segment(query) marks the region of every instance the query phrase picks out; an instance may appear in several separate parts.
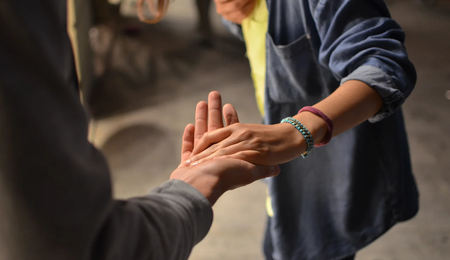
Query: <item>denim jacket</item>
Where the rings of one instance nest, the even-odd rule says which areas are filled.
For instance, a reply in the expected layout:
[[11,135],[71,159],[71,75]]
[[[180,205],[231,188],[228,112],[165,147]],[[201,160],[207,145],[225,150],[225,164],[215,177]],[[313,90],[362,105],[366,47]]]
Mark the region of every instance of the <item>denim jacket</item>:
[[[311,106],[325,98],[347,80],[359,80],[374,88],[383,99],[382,109],[367,121],[333,138],[328,145],[314,149],[307,159],[298,158],[281,166],[281,174],[268,180],[269,190],[274,216],[269,219],[265,242],[266,259],[289,260],[337,260],[353,254],[379,237],[396,223],[413,217],[418,210],[418,194],[411,167],[408,144],[403,117],[400,106],[412,91],[416,80],[416,71],[408,58],[404,45],[404,32],[391,17],[383,0],[267,0],[269,18],[266,47],[265,124],[275,124],[285,117],[295,115],[303,106]],[[239,26],[226,22],[227,27],[239,37],[241,32]]]

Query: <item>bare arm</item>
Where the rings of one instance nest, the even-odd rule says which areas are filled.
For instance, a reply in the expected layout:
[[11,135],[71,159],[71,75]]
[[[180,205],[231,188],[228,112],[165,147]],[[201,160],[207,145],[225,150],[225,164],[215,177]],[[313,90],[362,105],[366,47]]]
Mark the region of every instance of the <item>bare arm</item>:
[[[309,1],[314,7],[314,20],[321,43],[317,61],[343,82],[332,94],[314,106],[329,116],[334,124],[333,137],[365,121],[376,122],[392,114],[403,103],[414,87],[416,77],[414,67],[408,58],[404,44],[404,33],[396,22],[390,19],[388,10],[382,1],[351,1],[338,0],[334,1]],[[297,157],[307,149],[302,135],[289,124],[265,125],[237,124],[227,128],[207,133],[194,150],[189,163],[206,160],[221,156],[244,159],[258,164],[284,163]],[[315,143],[320,143],[327,131],[324,120],[308,112],[304,112],[297,115],[291,115],[303,124],[313,135]],[[355,10],[361,10],[353,15],[347,15]]]
[[[333,122],[334,127],[333,136],[336,136],[356,126],[374,116],[380,109],[382,105],[382,100],[379,94],[371,87],[360,81],[350,80],[341,85],[337,90],[328,97],[313,106],[326,114]],[[292,117],[303,123],[313,136],[315,143],[320,143],[326,134],[327,128],[325,121],[321,118],[309,112],[302,112]],[[302,148],[298,151],[306,151],[306,144],[301,141]]]
[[[186,164],[199,163],[221,156],[242,159],[261,165],[270,165],[283,163],[291,160],[299,156],[306,151],[306,142],[302,135],[290,124],[281,123],[274,125],[235,124],[231,126],[206,133],[193,150],[193,154]],[[381,98],[375,90],[361,81],[348,80],[331,95],[314,106],[324,112],[333,120],[334,128],[333,137],[361,123],[376,114],[382,106]],[[323,119],[309,112],[303,112],[292,117],[300,121],[312,134],[316,144],[321,142],[327,131],[327,126]]]

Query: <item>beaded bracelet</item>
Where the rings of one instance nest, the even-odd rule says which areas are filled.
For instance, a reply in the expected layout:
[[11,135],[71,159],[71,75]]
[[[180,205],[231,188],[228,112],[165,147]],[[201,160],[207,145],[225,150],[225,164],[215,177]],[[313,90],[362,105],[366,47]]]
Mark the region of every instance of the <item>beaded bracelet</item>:
[[320,110],[314,107],[308,106],[304,107],[297,113],[305,112],[309,112],[315,114],[315,115],[320,117],[326,122],[327,126],[327,131],[323,139],[320,143],[315,145],[315,147],[318,147],[323,146],[329,143],[332,137],[334,128],[332,120],[325,114]]
[[291,117],[284,118],[286,119],[281,120],[281,123],[289,123],[293,125],[303,136],[305,139],[307,143],[307,147],[305,152],[302,154],[300,155],[304,158],[306,158],[312,150],[314,146],[314,141],[312,136],[305,126],[297,120],[296,119]]

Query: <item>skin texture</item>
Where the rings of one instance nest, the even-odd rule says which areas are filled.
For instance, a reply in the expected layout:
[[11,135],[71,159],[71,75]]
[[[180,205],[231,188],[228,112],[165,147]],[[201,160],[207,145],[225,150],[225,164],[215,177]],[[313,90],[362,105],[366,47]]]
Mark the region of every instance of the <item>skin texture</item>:
[[[179,166],[171,175],[170,179],[179,179],[191,185],[202,193],[209,201],[213,205],[221,195],[227,191],[246,185],[263,178],[275,176],[279,174],[280,170],[278,166],[260,166],[241,160],[230,158],[223,158],[215,160],[211,160],[198,165],[190,166],[184,163],[190,156],[196,144],[207,131],[212,131],[223,127],[221,96],[218,92],[211,92],[208,99],[209,107],[206,102],[200,101],[196,107],[195,126],[191,124],[187,125],[184,131],[182,142],[181,157],[181,162]],[[223,109],[223,113],[225,120],[227,126],[238,122],[237,114],[233,106],[226,104]]]
[[[274,165],[287,162],[299,156],[306,151],[306,143],[304,138],[292,125],[284,123],[269,125],[234,123],[236,124],[202,134],[202,138],[196,141],[196,145],[191,154],[190,159],[185,164],[196,165],[217,158],[231,158],[244,160],[259,165]],[[333,122],[334,126],[333,137],[363,122],[374,115],[381,109],[382,101],[378,93],[372,88],[360,81],[353,80],[346,82],[328,97],[313,106],[323,111]],[[312,133],[315,143],[320,143],[327,131],[327,126],[323,119],[309,112],[303,112],[293,117],[302,123]]]

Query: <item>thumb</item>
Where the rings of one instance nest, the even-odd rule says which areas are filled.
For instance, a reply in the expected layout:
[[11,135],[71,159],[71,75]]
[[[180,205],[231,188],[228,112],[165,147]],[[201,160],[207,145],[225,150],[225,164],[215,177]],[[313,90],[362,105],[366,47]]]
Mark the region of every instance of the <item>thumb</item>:
[[255,165],[255,167],[253,169],[253,176],[255,179],[256,180],[262,179],[264,178],[277,176],[280,172],[280,170],[279,166],[276,165],[272,166],[267,166]]

